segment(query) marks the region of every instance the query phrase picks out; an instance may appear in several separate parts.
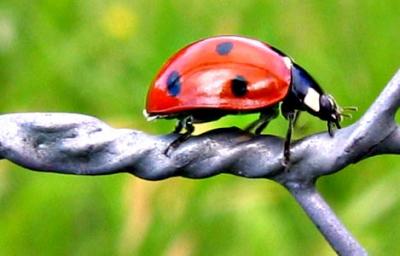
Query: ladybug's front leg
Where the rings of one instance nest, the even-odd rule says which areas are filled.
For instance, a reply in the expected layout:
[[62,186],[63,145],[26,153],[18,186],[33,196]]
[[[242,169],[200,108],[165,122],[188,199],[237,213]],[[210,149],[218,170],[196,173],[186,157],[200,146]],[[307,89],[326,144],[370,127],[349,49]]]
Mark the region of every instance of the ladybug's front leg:
[[334,135],[334,130],[335,128],[339,129],[341,128],[340,124],[338,120],[334,121],[328,120],[327,122],[328,132],[331,137],[335,136]]
[[284,144],[284,157],[283,164],[286,168],[289,164],[290,160],[290,148],[292,133],[294,126],[295,123],[297,119],[298,113],[299,113],[298,110],[295,110],[285,113],[285,117],[287,118],[289,122],[289,126],[286,134],[286,138]]
[[[178,133],[179,135],[167,148],[164,153],[165,155],[169,156],[172,150],[176,149],[179,145],[188,139],[194,131],[193,120],[193,116],[187,116],[178,120],[178,122],[173,133]],[[179,134],[183,128],[187,131],[185,133]]]

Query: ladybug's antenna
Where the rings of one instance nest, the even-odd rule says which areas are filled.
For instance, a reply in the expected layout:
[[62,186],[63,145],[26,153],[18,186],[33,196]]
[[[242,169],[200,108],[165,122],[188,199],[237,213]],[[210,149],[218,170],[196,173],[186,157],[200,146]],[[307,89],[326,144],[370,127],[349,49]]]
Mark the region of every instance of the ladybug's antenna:
[[344,118],[348,118],[351,119],[353,117],[351,113],[347,113],[351,111],[351,112],[358,111],[358,108],[355,106],[346,106],[344,107],[339,107],[339,115]]
[[354,106],[346,106],[341,108],[343,109],[341,110],[346,111],[358,111],[358,107]]

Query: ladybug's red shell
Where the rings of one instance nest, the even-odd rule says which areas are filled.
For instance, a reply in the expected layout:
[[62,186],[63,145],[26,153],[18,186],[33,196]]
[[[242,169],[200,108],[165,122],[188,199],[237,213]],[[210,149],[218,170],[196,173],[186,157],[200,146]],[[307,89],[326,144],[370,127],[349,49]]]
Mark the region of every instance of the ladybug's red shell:
[[235,111],[253,111],[273,105],[282,100],[287,95],[291,79],[291,63],[290,59],[282,55],[268,45],[256,40],[234,36],[219,36],[198,41],[184,48],[174,55],[161,69],[151,87],[148,94],[146,111],[150,115],[162,115],[166,116],[182,112],[188,112],[192,110],[205,108],[210,109],[219,109]]

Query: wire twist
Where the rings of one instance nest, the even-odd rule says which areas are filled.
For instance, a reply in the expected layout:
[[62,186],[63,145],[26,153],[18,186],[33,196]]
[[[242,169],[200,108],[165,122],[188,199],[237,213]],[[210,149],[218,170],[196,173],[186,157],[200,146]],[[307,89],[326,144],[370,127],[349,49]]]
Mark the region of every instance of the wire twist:
[[354,253],[365,255],[365,251],[343,226],[316,191],[314,185],[318,177],[336,172],[351,164],[372,156],[382,154],[400,154],[400,130],[393,118],[400,104],[400,69],[365,114],[351,126],[339,129],[332,138],[327,132],[316,134],[301,139],[291,144],[291,161],[288,172],[282,164],[284,140],[279,137],[268,135],[255,136],[236,128],[226,128],[214,130],[190,138],[167,156],[164,153],[169,144],[177,138],[176,134],[157,136],[130,129],[116,129],[93,117],[78,114],[62,113],[21,113],[0,115],[0,157],[32,170],[82,175],[97,175],[127,172],[144,179],[159,180],[175,176],[199,179],[209,177],[223,173],[227,173],[248,178],[266,178],[274,180],[286,187],[294,196],[336,251],[342,254]]

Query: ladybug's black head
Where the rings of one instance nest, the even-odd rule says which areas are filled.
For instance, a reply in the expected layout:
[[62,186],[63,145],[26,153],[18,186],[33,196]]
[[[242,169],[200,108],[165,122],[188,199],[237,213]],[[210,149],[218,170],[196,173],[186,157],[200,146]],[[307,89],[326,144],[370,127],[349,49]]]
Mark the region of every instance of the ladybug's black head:
[[332,96],[325,93],[313,77],[305,70],[297,64],[293,63],[292,72],[292,87],[290,100],[297,102],[293,105],[301,110],[305,110],[311,114],[318,117],[323,120],[327,121],[329,134],[333,137],[333,131],[335,127],[340,129],[340,123],[343,117],[351,117],[351,115],[343,112],[343,110],[357,110],[353,107],[348,107],[343,109],[339,107]]
[[342,119],[342,112],[341,108],[337,105],[334,99],[331,95],[323,94],[322,94],[319,99],[320,107],[319,111],[317,115],[323,120],[326,120],[328,123],[328,130],[330,135],[332,136],[333,134],[333,129],[335,125],[337,127],[336,128],[340,129],[340,123]]

